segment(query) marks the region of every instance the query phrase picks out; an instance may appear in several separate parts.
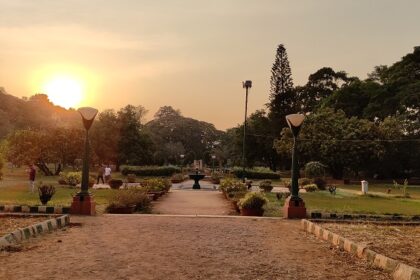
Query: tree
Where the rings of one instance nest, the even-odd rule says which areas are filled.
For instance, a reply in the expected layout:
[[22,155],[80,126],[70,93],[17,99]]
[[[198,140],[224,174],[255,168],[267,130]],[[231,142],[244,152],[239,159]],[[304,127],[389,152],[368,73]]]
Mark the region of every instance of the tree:
[[272,126],[274,130],[275,135],[278,135],[282,128],[287,126],[285,116],[292,113],[296,113],[296,98],[293,86],[291,71],[286,50],[282,43],[280,44],[277,49],[275,61],[271,70],[272,75],[271,76],[270,103],[268,104],[269,112],[269,117],[272,122]]
[[328,67],[324,67],[309,76],[308,81],[306,85],[302,87],[296,87],[296,93],[298,96],[299,110],[306,113],[314,111],[319,105],[322,100],[330,95],[344,84],[346,84],[350,79],[344,71],[335,72],[332,68]]
[[143,165],[151,163],[153,156],[153,143],[149,135],[140,122],[139,112],[138,107],[128,105],[118,111],[118,118],[120,125],[120,137],[118,143],[118,163],[123,163],[133,165]]

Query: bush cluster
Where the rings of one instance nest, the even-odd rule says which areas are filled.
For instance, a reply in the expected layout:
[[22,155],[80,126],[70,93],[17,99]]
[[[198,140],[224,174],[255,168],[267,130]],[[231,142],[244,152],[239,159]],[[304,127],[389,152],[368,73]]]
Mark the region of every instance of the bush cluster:
[[151,192],[168,192],[172,184],[170,180],[166,179],[157,179],[153,178],[155,179],[150,179],[142,180],[140,183],[140,184],[146,191]]
[[[255,168],[251,169],[246,169],[245,172],[245,177],[249,179],[280,179],[280,175],[266,168]],[[238,178],[243,178],[243,169],[238,167],[234,167],[233,170],[234,175]]]
[[314,192],[318,190],[318,188],[316,184],[308,184],[304,186],[304,188],[306,191],[307,192]]
[[172,183],[180,183],[184,181],[184,175],[181,173],[176,173],[172,175],[171,180]]
[[142,166],[136,167],[133,166],[129,167],[125,167],[121,172],[125,177],[129,174],[134,174],[137,176],[171,176],[176,173],[180,173],[181,171],[182,170],[178,167],[174,166]]
[[259,187],[262,191],[267,192],[271,192],[273,188],[272,183],[270,180],[264,180],[259,183]]
[[82,177],[82,173],[80,172],[66,172],[68,173],[61,172],[60,175],[59,183],[62,184],[74,186],[81,183]]
[[267,202],[268,204],[268,200],[263,193],[253,192],[248,192],[244,197],[239,200],[238,205],[242,210],[242,208],[249,209],[261,209]]
[[126,189],[117,191],[114,196],[110,198],[109,203],[106,209],[107,212],[112,212],[112,209],[122,207],[128,207],[135,206],[135,211],[142,212],[149,212],[150,208],[151,202],[147,194],[146,190],[134,188],[130,189]]

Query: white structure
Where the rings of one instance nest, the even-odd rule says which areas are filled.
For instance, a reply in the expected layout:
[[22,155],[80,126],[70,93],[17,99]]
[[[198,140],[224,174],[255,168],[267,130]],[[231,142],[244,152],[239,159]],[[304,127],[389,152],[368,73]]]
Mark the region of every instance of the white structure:
[[368,181],[363,180],[362,182],[361,180],[361,186],[362,194],[367,194],[368,192]]

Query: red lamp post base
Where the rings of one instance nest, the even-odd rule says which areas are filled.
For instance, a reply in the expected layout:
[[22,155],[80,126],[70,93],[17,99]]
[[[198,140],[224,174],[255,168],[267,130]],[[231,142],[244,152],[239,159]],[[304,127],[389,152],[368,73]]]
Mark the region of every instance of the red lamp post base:
[[291,195],[285,201],[285,203],[283,209],[283,217],[289,219],[299,219],[306,218],[306,210],[304,201],[300,198],[296,199],[292,199]]
[[71,206],[70,213],[76,215],[96,215],[96,208],[95,210],[96,203],[95,203],[92,195],[88,194],[89,195],[76,195],[73,197],[73,201]]

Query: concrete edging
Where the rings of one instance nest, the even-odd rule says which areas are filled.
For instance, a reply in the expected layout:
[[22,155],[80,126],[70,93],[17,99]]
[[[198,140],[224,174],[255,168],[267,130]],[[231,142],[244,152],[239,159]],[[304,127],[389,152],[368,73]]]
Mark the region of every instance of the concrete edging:
[[64,215],[59,217],[58,217],[47,220],[24,228],[20,228],[10,233],[0,237],[0,249],[9,246],[17,244],[29,239],[42,235],[46,233],[50,233],[53,231],[66,226],[70,223],[70,215]]
[[369,249],[365,246],[361,245],[323,228],[320,226],[306,219],[301,219],[301,225],[303,230],[314,234],[318,239],[322,239],[329,242],[333,245],[337,246],[365,260],[370,264],[382,269],[390,273],[395,280],[416,280],[420,279],[420,269],[410,266],[398,261],[378,253]]
[[35,213],[56,214],[69,214],[70,212],[70,207],[56,206],[38,206],[16,205],[0,205],[0,212],[14,212],[31,213]]

